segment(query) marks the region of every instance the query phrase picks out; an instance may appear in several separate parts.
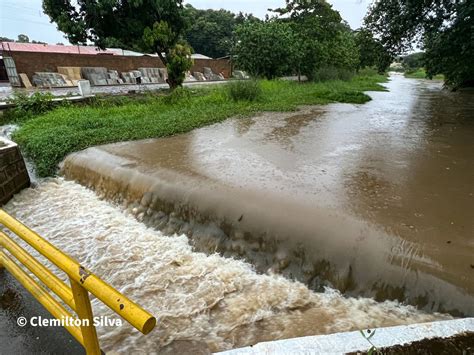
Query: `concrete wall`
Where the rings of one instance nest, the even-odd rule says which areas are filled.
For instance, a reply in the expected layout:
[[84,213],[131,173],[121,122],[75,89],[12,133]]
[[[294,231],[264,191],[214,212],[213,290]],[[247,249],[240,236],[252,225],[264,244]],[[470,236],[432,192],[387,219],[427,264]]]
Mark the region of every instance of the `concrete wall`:
[[23,158],[17,145],[10,141],[0,139],[0,206],[4,204],[16,193],[29,186],[30,185],[30,181]]
[[[104,67],[110,70],[116,70],[120,72],[130,71],[145,67],[154,67],[159,68],[164,66],[159,57],[141,56],[98,55],[91,55],[52,53],[26,52],[4,52],[3,56],[10,56],[14,59],[18,73],[26,73],[30,80],[35,72],[57,72],[57,67],[61,66],[80,67]],[[225,59],[194,59],[194,66],[191,71],[198,71],[202,72],[204,67],[210,67],[216,74],[223,73],[226,78],[230,77],[231,73],[231,66],[229,60]]]

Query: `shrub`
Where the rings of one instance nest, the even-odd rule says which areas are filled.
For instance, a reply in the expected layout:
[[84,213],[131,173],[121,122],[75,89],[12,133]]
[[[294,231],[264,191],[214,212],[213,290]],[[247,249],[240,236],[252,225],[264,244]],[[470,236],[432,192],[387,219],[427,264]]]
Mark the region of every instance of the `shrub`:
[[186,71],[190,70],[193,64],[193,60],[191,59],[192,49],[188,44],[184,43],[178,43],[171,49],[167,55],[168,63],[167,62],[168,79],[168,83],[172,90],[183,85]]
[[189,89],[182,87],[178,87],[170,92],[169,94],[163,97],[163,101],[165,104],[172,105],[179,103],[185,102],[189,100],[191,96],[191,92]]
[[256,101],[260,99],[262,95],[262,90],[260,84],[257,80],[249,80],[245,81],[236,81],[229,83],[226,87],[228,95],[233,101]]
[[359,70],[358,73],[359,76],[366,76],[370,77],[371,76],[375,76],[379,73],[377,69],[373,67],[366,67],[364,68]]
[[13,98],[8,101],[16,105],[12,112],[17,118],[21,118],[23,116],[38,115],[46,112],[51,110],[55,107],[55,103],[53,100],[54,96],[50,93],[45,93],[37,92],[30,96],[28,94],[21,92],[15,92]]
[[[37,92],[30,96],[26,93],[15,91],[13,97],[8,100],[8,102],[14,104],[15,106],[5,111],[0,120],[0,124],[12,123],[10,122],[19,123],[23,122],[34,116],[42,114],[52,110],[61,103],[53,101],[54,96],[50,93],[45,93]],[[70,102],[65,103],[60,104],[66,106]]]
[[351,79],[355,75],[351,70],[333,67],[322,67],[315,70],[312,79],[313,81],[320,82],[332,80],[340,80],[347,81]]

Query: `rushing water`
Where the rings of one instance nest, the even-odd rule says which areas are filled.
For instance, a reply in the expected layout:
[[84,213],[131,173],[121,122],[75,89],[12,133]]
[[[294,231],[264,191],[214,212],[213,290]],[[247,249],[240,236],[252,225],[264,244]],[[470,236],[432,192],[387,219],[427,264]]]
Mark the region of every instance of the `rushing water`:
[[[434,310],[472,315],[474,290],[472,258],[473,247],[474,113],[472,94],[443,92],[440,83],[392,77],[387,92],[370,93],[374,100],[364,105],[333,104],[321,107],[307,107],[296,113],[267,113],[255,118],[235,119],[174,137],[98,147],[69,156],[62,169],[65,176],[82,184],[57,178],[38,181],[35,187],[18,194],[4,208],[155,315],[159,322],[152,333],[144,337],[128,325],[98,329],[104,351],[158,353],[206,353],[254,344],[261,341],[450,318]],[[96,315],[115,316],[96,300],[93,304]],[[402,299],[425,309],[420,309],[386,299]],[[16,127],[5,127],[4,135]]]
[[[249,264],[234,259],[194,252],[185,235],[166,236],[145,226],[119,208],[99,199],[93,192],[76,183],[57,178],[41,181],[36,188],[24,190],[5,206],[6,210],[38,232],[55,245],[88,267],[105,280],[155,315],[158,321],[156,330],[144,337],[128,325],[116,328],[99,329],[101,345],[105,351],[154,353],[160,351],[196,353],[222,350],[256,343],[260,341],[349,330],[428,321],[448,318],[439,314],[426,314],[411,307],[388,301],[379,303],[367,298],[345,298],[331,288],[317,294],[302,284],[273,274],[257,274]],[[96,315],[107,315],[114,317],[106,307],[95,301],[93,305]]]
[[347,295],[373,297],[378,300],[397,299],[431,311],[449,312],[454,315],[474,315],[473,253],[474,209],[474,101],[472,92],[451,92],[442,89],[442,82],[407,79],[400,75],[393,75],[387,84],[388,92],[370,92],[373,100],[363,105],[335,104],[302,108],[299,112],[267,113],[251,118],[237,118],[172,137],[114,144],[92,148],[71,155],[65,160],[62,172],[65,176],[93,189],[100,195],[123,205],[141,221],[167,234],[176,232],[188,235],[195,250],[248,260],[262,274],[270,269],[289,278],[296,278],[316,291],[330,285]]

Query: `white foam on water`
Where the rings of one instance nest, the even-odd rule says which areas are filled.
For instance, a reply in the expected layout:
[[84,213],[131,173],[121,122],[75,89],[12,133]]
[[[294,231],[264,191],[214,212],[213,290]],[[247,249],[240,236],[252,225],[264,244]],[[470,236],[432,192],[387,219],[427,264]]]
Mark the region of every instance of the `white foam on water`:
[[[346,298],[334,290],[318,293],[311,291],[304,284],[286,279],[282,276],[257,274],[251,265],[242,261],[194,252],[186,235],[167,236],[142,224],[119,208],[99,199],[93,192],[78,184],[58,178],[42,180],[35,188],[24,190],[4,207],[7,211],[157,317],[157,327],[146,337],[127,324],[120,327],[106,327],[98,329],[102,349],[107,352],[136,353],[177,352],[218,351],[254,344],[261,341],[403,324],[417,323],[450,318],[444,315],[423,313],[413,307],[387,301],[380,304],[369,298]],[[95,299],[93,305],[96,316],[119,317]]]

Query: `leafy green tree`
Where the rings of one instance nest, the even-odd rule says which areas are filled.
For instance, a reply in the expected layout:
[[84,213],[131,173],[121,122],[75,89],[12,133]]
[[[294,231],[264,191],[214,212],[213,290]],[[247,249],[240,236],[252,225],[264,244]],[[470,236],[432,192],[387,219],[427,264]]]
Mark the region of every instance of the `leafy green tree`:
[[21,34],[17,36],[17,40],[16,41],[12,39],[5,37],[0,37],[0,42],[10,42],[25,43],[42,44],[46,44],[45,42],[33,40],[30,43],[30,40],[28,36],[24,34]]
[[[182,0],[93,0],[43,0],[43,10],[66,36],[72,44],[86,44],[89,40],[100,48],[104,48],[112,44],[126,49],[150,51],[156,52],[162,61],[167,67],[172,53],[184,53],[180,49],[175,48],[184,32],[186,25]],[[169,84],[172,89],[181,84],[170,77]]]
[[340,15],[337,11],[333,10],[331,5],[324,0],[309,0],[305,1],[297,0],[287,0],[285,7],[272,10],[280,16],[281,20],[290,23],[298,42],[298,50],[301,52],[299,56],[300,59],[299,64],[302,74],[306,75],[311,79],[317,70],[324,67],[331,67],[351,70],[355,70],[358,62],[358,53],[353,36],[349,27],[342,19]]
[[355,31],[355,41],[358,48],[359,54],[359,59],[358,70],[366,67],[375,67],[379,73],[384,73],[389,67],[393,60],[393,57],[373,35],[369,30],[363,28]]
[[191,58],[192,50],[190,46],[184,42],[175,45],[170,51],[168,55],[168,62],[167,66],[168,72],[169,82],[176,83],[180,85],[184,82],[185,77],[185,73],[192,67],[193,63]]
[[21,43],[29,43],[30,41],[28,36],[23,34],[19,34],[16,42]]
[[261,21],[252,15],[243,14],[241,11],[238,15],[226,10],[214,10],[210,9],[206,10],[195,9],[192,5],[188,4],[185,7],[185,15],[188,26],[184,37],[193,48],[195,52],[215,58],[223,57],[229,55],[234,43],[233,33],[238,25],[242,24],[247,21]]
[[425,65],[428,77],[438,74],[443,74],[448,85],[455,87],[474,85],[474,36],[474,1],[466,0],[428,0],[424,1],[402,0],[381,0],[373,3],[365,20],[366,25],[381,41],[385,48],[393,54],[399,54],[411,49],[415,42],[425,50]]
[[235,16],[232,12],[224,10],[198,10],[188,4],[185,8],[186,18],[189,24],[185,36],[186,39],[197,53],[203,54],[215,58],[222,57],[229,54],[232,42],[232,35],[236,25],[236,20]]
[[425,56],[424,52],[417,52],[419,53],[415,53],[405,56],[402,60],[402,64],[405,70],[406,71],[411,72],[409,71],[414,71],[420,68],[424,67],[425,63],[424,58],[425,60]]
[[273,19],[263,22],[255,22],[251,21],[238,26],[236,30],[236,36],[237,42],[234,53],[236,58],[236,65],[240,68],[247,71],[252,75],[258,77],[265,77],[270,79],[287,74],[291,72],[293,63],[292,59],[296,49],[294,45],[296,41],[290,24]]
[[168,72],[168,83],[172,89],[182,85],[185,77],[185,72],[189,70],[193,63],[191,59],[192,50],[186,42],[182,41],[178,42],[179,40],[174,32],[172,27],[166,21],[155,22],[152,28],[145,28],[143,36],[143,40],[146,46],[151,49],[157,48],[159,51],[162,47],[166,51],[165,55],[161,52],[157,53],[166,65]]

